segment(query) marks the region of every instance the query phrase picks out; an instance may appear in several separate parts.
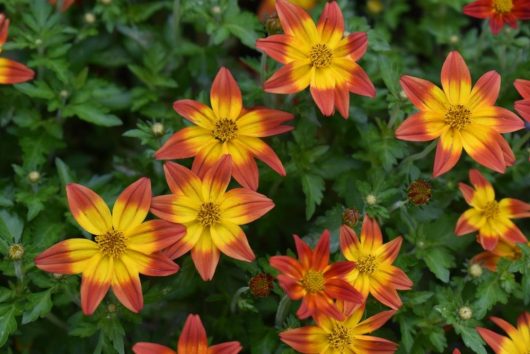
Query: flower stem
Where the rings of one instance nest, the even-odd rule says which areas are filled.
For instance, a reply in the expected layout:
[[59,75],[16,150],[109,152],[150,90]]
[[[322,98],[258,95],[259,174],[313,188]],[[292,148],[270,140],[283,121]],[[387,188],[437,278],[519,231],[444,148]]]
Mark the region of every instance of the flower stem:
[[275,321],[275,325],[278,329],[279,328],[281,327],[287,315],[291,302],[290,298],[286,295],[284,295],[284,296],[280,301],[276,314]]

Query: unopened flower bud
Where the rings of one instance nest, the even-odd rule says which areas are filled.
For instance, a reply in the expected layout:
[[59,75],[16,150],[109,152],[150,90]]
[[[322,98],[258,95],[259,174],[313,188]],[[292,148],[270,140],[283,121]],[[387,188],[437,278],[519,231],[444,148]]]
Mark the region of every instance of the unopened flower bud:
[[370,205],[375,205],[377,203],[377,199],[375,195],[371,194],[370,194],[366,196],[366,203]]
[[383,11],[384,7],[381,1],[382,0],[368,0],[366,4],[366,5],[368,12],[374,15],[376,15]]
[[353,228],[356,225],[360,218],[360,213],[357,209],[353,208],[347,208],[349,209],[345,209],[342,215],[342,223],[346,225]]
[[415,205],[424,205],[428,203],[431,198],[432,194],[432,189],[431,185],[426,180],[419,179],[410,184],[408,191],[408,197],[409,201]]
[[271,15],[265,20],[265,27],[268,34],[271,35],[278,34],[283,32],[280,21],[278,15],[275,13]]
[[52,275],[55,279],[59,279],[63,277],[63,274],[57,273],[52,273]]
[[69,92],[68,91],[63,89],[64,90],[61,90],[59,94],[61,98],[65,99],[68,98],[69,94]]
[[249,288],[252,295],[256,297],[265,297],[269,296],[273,288],[273,282],[274,278],[270,275],[265,273],[259,273],[250,279],[249,284]]
[[216,15],[220,14],[222,11],[221,7],[217,5],[216,5],[211,8],[211,12]]
[[468,273],[473,277],[475,278],[479,278],[483,273],[483,269],[482,268],[479,264],[475,263],[474,263],[470,265],[468,269]]
[[471,308],[470,308],[466,306],[462,306],[458,311],[459,317],[463,320],[468,320],[472,318],[473,314]]
[[12,244],[9,248],[8,254],[10,259],[15,261],[19,260],[23,257],[24,253],[24,246],[23,248],[22,244],[16,243],[14,244]]
[[93,24],[96,20],[96,18],[94,14],[90,12],[89,12],[84,15],[84,19],[85,23],[89,24]]
[[459,36],[455,35],[452,35],[450,38],[450,43],[454,44],[458,43],[460,39],[459,40]]
[[407,96],[404,90],[400,90],[399,94],[401,98],[406,99],[407,97]]
[[165,128],[163,124],[157,122],[152,125],[151,128],[152,133],[156,136],[161,136],[164,134]]
[[39,172],[34,170],[29,173],[27,177],[30,182],[32,183],[36,183],[40,180],[41,176]]
[[36,46],[40,46],[44,43],[43,42],[41,39],[37,38],[34,42]]

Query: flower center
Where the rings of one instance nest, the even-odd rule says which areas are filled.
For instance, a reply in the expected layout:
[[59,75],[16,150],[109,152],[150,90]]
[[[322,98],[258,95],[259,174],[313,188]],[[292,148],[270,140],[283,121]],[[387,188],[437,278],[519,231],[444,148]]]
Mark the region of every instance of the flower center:
[[333,56],[332,52],[326,44],[315,44],[311,49],[309,57],[310,65],[315,67],[319,69],[327,67],[331,64],[331,61]]
[[352,344],[352,335],[350,330],[341,324],[337,324],[333,329],[332,333],[328,334],[328,340],[331,348],[337,350],[341,350],[341,352],[347,348]]
[[497,202],[495,201],[490,201],[485,207],[483,211],[484,215],[487,219],[495,219],[497,216],[499,212],[499,206]]
[[209,227],[216,223],[220,220],[220,207],[214,203],[208,202],[202,204],[200,208],[199,212],[197,216],[198,221],[205,227]]
[[466,108],[465,106],[461,105],[451,105],[449,109],[446,113],[444,119],[444,123],[448,125],[454,129],[460,130],[470,124],[471,120],[471,111]]
[[116,258],[122,255],[127,248],[126,239],[123,233],[114,229],[112,229],[104,234],[95,236],[95,240],[99,247],[101,252],[106,256],[110,256]]
[[301,281],[302,286],[310,293],[313,293],[318,292],[324,290],[324,283],[325,283],[323,274],[321,272],[313,270],[308,270],[304,276]]
[[512,10],[513,6],[513,1],[511,0],[494,0],[493,3],[493,7],[495,11],[496,12],[501,14],[508,13]]
[[358,259],[356,262],[357,269],[358,269],[360,273],[365,274],[372,274],[375,270],[376,269],[375,256],[371,255],[367,255]]
[[237,137],[238,127],[234,120],[224,118],[226,119],[221,119],[216,122],[214,130],[212,132],[213,137],[219,141],[223,143],[228,142]]

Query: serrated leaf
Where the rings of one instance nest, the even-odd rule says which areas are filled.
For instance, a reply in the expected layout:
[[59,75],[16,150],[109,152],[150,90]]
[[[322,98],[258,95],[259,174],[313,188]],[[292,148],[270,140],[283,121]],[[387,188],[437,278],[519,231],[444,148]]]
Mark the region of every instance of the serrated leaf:
[[66,186],[67,184],[72,182],[72,178],[69,167],[64,163],[64,161],[57,157],[56,159],[55,157],[55,163],[59,177],[63,186]]
[[70,110],[81,119],[96,125],[108,127],[117,126],[121,125],[122,121],[115,115],[107,114],[95,107],[83,104],[84,105],[77,105],[69,106],[69,110]]
[[6,241],[18,243],[20,241],[24,227],[24,223],[17,215],[8,213],[7,211],[3,210],[0,213],[0,236],[4,238]]
[[461,335],[463,341],[466,346],[471,349],[478,354],[487,354],[487,353],[484,347],[484,343],[480,336],[474,328],[472,328],[456,324],[454,326],[456,332]]
[[317,205],[321,203],[323,196],[323,191],[325,186],[324,179],[319,176],[311,174],[306,174],[302,176],[302,186],[306,201],[306,219],[309,220],[314,213]]
[[454,266],[454,257],[449,251],[449,250],[442,246],[438,246],[436,247],[432,247],[425,251],[421,253],[421,255],[425,262],[428,268],[434,273],[437,278],[446,283],[449,282],[449,278],[450,274],[449,269],[450,267]]
[[27,296],[28,303],[26,305],[29,310],[23,313],[22,324],[26,324],[34,321],[39,318],[44,316],[49,313],[53,305],[51,298],[51,289],[45,291],[31,294]]
[[17,324],[15,314],[16,314],[16,310],[15,306],[7,306],[0,308],[0,348],[7,342],[8,338],[17,328]]

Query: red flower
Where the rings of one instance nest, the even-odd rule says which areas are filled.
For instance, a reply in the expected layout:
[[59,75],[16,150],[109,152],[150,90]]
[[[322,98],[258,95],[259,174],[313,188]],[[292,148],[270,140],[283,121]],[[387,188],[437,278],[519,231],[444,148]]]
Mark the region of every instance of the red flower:
[[513,28],[517,28],[517,20],[526,20],[530,19],[530,0],[478,0],[465,6],[463,10],[466,15],[481,19],[489,19],[489,24],[493,34],[498,34],[502,27],[507,24]]
[[[15,84],[25,82],[34,79],[34,71],[30,69],[26,66],[22,64],[12,60],[5,58],[0,58],[0,84]],[[0,13],[0,52],[2,51],[2,47],[6,41],[8,36],[8,32],[10,21],[6,18],[4,14]]]
[[526,121],[530,122],[530,80],[525,80],[519,79],[515,81],[514,85],[519,93],[524,99],[515,102],[515,109]]

